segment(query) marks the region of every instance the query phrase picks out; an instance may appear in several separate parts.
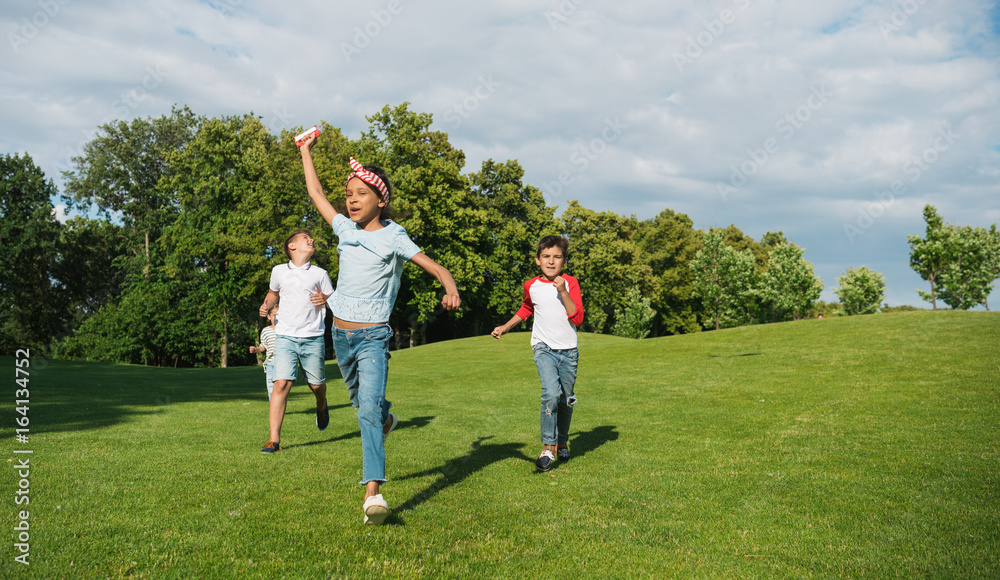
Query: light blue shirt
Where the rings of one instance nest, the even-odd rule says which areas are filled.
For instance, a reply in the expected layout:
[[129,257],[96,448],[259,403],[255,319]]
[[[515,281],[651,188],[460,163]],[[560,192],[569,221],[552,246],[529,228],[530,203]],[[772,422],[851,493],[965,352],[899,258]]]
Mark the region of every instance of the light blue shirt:
[[413,256],[421,251],[410,239],[402,226],[389,220],[381,221],[383,228],[373,232],[366,231],[345,216],[337,213],[332,224],[334,231],[338,238],[339,270],[336,289],[327,302],[335,317],[347,321],[363,323],[388,322],[399,289],[403,267]]

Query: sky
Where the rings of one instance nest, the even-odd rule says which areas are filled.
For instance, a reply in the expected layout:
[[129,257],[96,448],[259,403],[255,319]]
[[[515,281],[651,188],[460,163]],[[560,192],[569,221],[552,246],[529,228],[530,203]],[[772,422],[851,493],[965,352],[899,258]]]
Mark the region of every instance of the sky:
[[969,0],[825,1],[523,0],[473,2],[392,0],[268,2],[256,0],[141,0],[137,1],[7,0],[0,7],[0,32],[5,33],[0,70],[0,154],[28,153],[61,191],[62,175],[103,122],[168,115],[176,103],[208,117],[257,113],[273,133],[327,121],[354,139],[369,126],[365,116],[408,101],[412,111],[433,114],[434,123],[467,158],[465,172],[479,171],[482,161],[516,159],[525,170],[524,182],[539,187],[558,213],[573,199],[590,209],[650,219],[667,208],[688,215],[698,229],[735,225],[755,239],[777,230],[803,248],[825,285],[821,300],[836,301],[836,281],[848,268],[866,266],[886,276],[888,304],[926,306],[915,290],[930,288],[909,266],[908,234],[924,234],[923,206],[933,204],[948,223],[986,227],[1000,220],[1000,13],[996,2]]

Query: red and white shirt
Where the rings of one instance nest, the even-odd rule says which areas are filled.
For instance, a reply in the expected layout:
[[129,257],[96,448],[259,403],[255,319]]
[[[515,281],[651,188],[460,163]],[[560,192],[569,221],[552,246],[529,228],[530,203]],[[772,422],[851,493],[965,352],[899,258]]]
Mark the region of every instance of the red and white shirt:
[[543,341],[549,348],[559,350],[577,348],[576,329],[583,322],[584,314],[579,283],[574,277],[566,274],[560,274],[566,282],[567,290],[576,310],[572,316],[569,315],[552,282],[540,275],[524,283],[524,301],[516,316],[526,321],[530,316],[535,315],[532,328],[531,346]]

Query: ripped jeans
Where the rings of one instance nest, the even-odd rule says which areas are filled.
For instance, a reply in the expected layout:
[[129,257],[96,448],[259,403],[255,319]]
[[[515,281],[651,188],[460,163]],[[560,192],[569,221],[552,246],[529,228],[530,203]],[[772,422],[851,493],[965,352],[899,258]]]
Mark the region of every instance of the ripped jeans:
[[541,442],[545,445],[567,444],[574,403],[577,399],[574,392],[578,361],[578,348],[555,350],[540,342],[533,346],[534,357],[541,382],[542,389],[540,414],[541,434]]

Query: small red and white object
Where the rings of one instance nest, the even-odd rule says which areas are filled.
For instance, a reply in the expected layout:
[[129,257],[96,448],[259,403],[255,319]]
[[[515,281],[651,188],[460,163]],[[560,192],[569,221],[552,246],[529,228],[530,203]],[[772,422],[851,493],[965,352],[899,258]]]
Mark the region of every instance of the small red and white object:
[[310,138],[315,135],[319,135],[321,132],[315,124],[312,128],[308,129],[295,137],[295,142],[297,146],[302,146],[306,140]]

